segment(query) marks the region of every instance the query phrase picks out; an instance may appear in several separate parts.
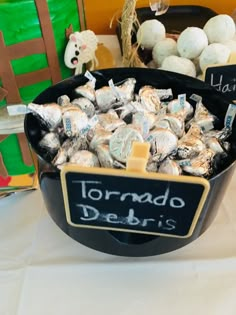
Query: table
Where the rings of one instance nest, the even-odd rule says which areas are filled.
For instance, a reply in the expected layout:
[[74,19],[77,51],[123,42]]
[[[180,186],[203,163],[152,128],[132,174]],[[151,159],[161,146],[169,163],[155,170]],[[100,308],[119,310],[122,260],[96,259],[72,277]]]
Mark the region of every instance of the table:
[[48,215],[43,202],[40,190],[15,194],[1,200],[0,209],[0,315],[48,315],[81,314],[85,315],[98,314],[128,315],[159,314],[195,314],[234,315],[236,307],[235,293],[236,289],[236,217],[234,196],[236,188],[236,173],[234,173],[217,216],[210,228],[197,240],[183,248],[170,253],[152,257],[142,258],[134,258],[118,257],[101,253],[88,248],[76,242],[66,235],[59,229]]
[[235,315],[236,309],[236,217],[235,204],[236,176],[235,172],[228,187],[216,218],[208,230],[196,241],[181,249],[170,253],[152,257],[136,258],[118,257],[101,253],[88,248],[76,242],[62,232],[48,215],[41,194],[40,190],[17,193],[0,200],[0,315],[52,315],[77,314],[90,315],[94,314],[103,315],[157,315],[190,315],[200,314],[215,315]]

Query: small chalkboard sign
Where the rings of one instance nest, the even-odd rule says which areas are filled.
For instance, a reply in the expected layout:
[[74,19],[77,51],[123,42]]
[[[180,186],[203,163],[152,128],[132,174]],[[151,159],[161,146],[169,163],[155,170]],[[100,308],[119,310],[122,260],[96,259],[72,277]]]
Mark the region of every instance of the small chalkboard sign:
[[205,179],[197,177],[187,176],[175,176],[163,174],[114,169],[94,168],[82,168],[75,165],[68,165],[63,168],[61,172],[61,177],[67,222],[73,227],[102,229],[123,231],[183,238],[191,236],[198,220],[209,190],[209,182]]
[[218,91],[223,93],[226,97],[232,100],[236,100],[236,64],[225,64],[227,65],[212,66],[207,68],[205,74],[205,82],[209,84],[213,87]]

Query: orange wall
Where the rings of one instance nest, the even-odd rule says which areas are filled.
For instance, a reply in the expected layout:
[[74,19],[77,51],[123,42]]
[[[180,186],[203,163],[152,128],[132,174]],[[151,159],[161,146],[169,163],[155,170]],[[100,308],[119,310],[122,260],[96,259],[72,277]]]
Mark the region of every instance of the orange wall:
[[[87,24],[87,28],[93,30],[97,34],[102,34],[115,33],[115,21],[113,24],[112,28],[109,27],[110,22],[116,13],[119,17],[121,15],[121,11],[125,0],[84,0],[85,9]],[[171,5],[199,5],[208,7],[212,9],[218,13],[232,14],[233,10],[236,9],[236,4],[235,0],[224,0],[223,2],[219,0],[183,0],[170,0]],[[149,5],[149,0],[137,0],[137,7],[144,7]]]

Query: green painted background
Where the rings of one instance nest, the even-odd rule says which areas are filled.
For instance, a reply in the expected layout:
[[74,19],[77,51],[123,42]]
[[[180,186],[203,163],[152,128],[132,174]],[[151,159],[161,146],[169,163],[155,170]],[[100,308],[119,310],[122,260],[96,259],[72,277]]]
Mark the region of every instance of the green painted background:
[[[5,43],[9,45],[36,38],[42,37],[42,35],[36,9],[35,2],[31,0],[7,0],[0,0],[0,30],[3,31]],[[72,71],[64,66],[64,53],[67,41],[65,37],[65,30],[71,23],[74,31],[80,31],[80,22],[76,0],[49,0],[47,1],[56,42],[56,46],[61,70],[62,80],[72,75]],[[45,54],[36,54],[12,61],[12,66],[15,74],[22,74],[47,67],[47,59]],[[46,81],[25,87],[20,89],[20,94],[23,101],[26,104],[33,100],[37,95],[52,84],[51,81]],[[0,107],[4,105],[5,101],[0,102]],[[2,86],[2,82],[0,80],[0,86]]]
[[2,155],[5,166],[8,172],[9,177],[10,176],[14,176],[18,175],[31,174],[35,172],[35,168],[33,164],[30,166],[25,165],[22,157],[21,150],[19,144],[18,139],[16,134],[11,134],[5,139],[1,142],[0,143],[0,151]]

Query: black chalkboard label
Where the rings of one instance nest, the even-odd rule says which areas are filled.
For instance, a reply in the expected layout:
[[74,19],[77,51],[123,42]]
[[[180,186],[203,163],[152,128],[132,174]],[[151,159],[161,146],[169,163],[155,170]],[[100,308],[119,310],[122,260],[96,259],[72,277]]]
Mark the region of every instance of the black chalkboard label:
[[228,64],[226,65],[216,66],[212,66],[207,68],[205,74],[205,82],[209,84],[213,87],[218,91],[223,93],[228,98],[232,100],[236,100],[236,65],[234,64]]
[[191,236],[196,225],[209,190],[209,182],[205,179],[197,177],[187,176],[173,176],[162,174],[143,172],[133,172],[125,170],[121,170],[98,168],[79,168],[78,166],[70,165],[63,168],[61,172],[61,177],[67,222],[74,227],[113,230],[184,238]]

